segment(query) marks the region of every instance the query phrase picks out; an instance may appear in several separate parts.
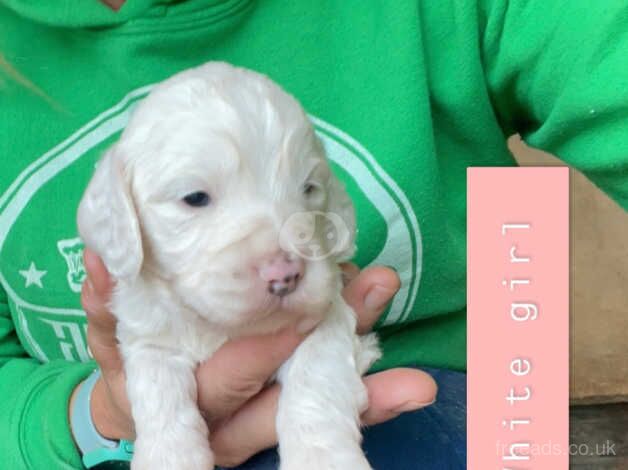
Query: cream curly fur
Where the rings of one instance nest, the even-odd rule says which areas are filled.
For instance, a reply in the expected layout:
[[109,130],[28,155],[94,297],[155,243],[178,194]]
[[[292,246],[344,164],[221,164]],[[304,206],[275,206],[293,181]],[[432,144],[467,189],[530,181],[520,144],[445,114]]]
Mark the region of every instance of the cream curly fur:
[[[373,337],[362,342],[355,334],[356,316],[340,296],[342,285],[337,262],[352,256],[355,227],[353,207],[343,187],[331,172],[313,128],[297,101],[266,77],[251,71],[216,62],[183,72],[158,85],[138,107],[119,141],[103,156],[79,206],[78,227],[85,244],[100,255],[117,283],[110,306],[118,321],[117,333],[125,365],[128,394],[137,431],[133,470],[196,470],[214,468],[207,426],[196,405],[195,367],[231,337],[275,331],[296,322],[320,323],[276,374],[282,385],[277,421],[282,470],[365,470],[370,468],[360,448],[359,412],[367,406],[367,395],[360,376],[379,353]],[[304,272],[295,291],[285,296],[273,295],[259,273],[259,264],[278,253],[300,256],[304,243],[330,255],[303,259]],[[190,208],[182,198],[199,190],[209,195],[208,205]]]

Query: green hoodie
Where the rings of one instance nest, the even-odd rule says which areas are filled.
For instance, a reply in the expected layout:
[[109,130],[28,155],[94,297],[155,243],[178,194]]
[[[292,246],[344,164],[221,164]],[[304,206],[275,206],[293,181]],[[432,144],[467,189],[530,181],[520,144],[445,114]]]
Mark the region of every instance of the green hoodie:
[[75,221],[76,207],[97,158],[122,130],[134,106],[156,83],[181,70],[211,60],[224,60],[263,72],[294,94],[308,110],[339,176],[344,179],[357,207],[359,232],[356,260],[362,266],[372,263],[393,266],[401,276],[403,287],[379,324],[385,355],[378,368],[404,364],[465,368],[465,179],[467,166],[514,166],[504,138],[517,131],[532,145],[546,149],[581,171],[626,209],[628,200],[628,11],[623,0],[547,0],[347,1],[129,0],[117,14],[95,0],[0,0],[0,126],[0,447],[5,469],[81,468],[67,423],[67,402],[71,391],[93,367],[85,339],[85,319],[79,303],[80,286],[85,276]]

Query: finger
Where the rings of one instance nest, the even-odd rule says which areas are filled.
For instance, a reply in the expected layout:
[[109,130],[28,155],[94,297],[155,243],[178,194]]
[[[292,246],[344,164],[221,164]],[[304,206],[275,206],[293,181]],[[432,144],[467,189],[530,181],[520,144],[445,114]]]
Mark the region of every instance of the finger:
[[[238,465],[262,450],[276,445],[277,439],[275,424],[280,387],[273,385],[246,403],[235,414],[212,429],[211,436],[212,449],[216,452],[217,465],[230,467]],[[393,369],[365,377],[364,381],[369,393],[369,409],[361,415],[363,424],[371,425],[380,423],[393,418],[404,412],[415,410],[433,403],[436,395],[436,383],[427,373],[414,369]]]
[[116,318],[108,312],[101,301],[99,301],[91,288],[85,287],[85,283],[82,291],[81,302],[88,318],[87,335],[87,339],[90,351],[102,370],[103,375],[117,373],[122,371],[122,362],[118,348],[116,336]]
[[282,364],[290,357],[296,348],[304,338],[305,334],[298,333],[293,327],[271,335],[248,337],[230,341],[224,345],[206,361],[200,365],[197,374],[197,381],[199,385],[199,406],[210,419],[219,419],[233,413],[252,397],[258,393]]
[[115,329],[116,321],[115,317],[110,313],[107,304],[110,297],[112,285],[109,275],[100,258],[93,252],[86,248],[84,251],[84,263],[88,275],[82,287],[81,296],[81,301],[90,323],[108,333]]
[[105,331],[115,330],[116,319],[109,311],[107,300],[102,297],[96,290],[89,275],[82,286],[81,293],[81,303],[83,308],[86,313],[89,323]]
[[358,318],[358,333],[364,333],[370,330],[400,287],[400,281],[396,272],[390,268],[379,266],[365,268],[357,275],[343,291],[343,295],[348,304],[354,308]]
[[122,362],[119,354],[116,336],[116,318],[109,312],[107,303],[96,290],[89,276],[83,284],[81,292],[81,303],[86,315],[88,321],[87,338],[90,350],[92,354],[102,370],[103,374],[107,374],[121,371],[122,367]]
[[210,432],[211,447],[215,454],[217,465],[225,467],[236,467],[260,451],[274,446],[277,442],[275,424],[280,387],[276,384],[264,390],[246,403],[231,417]]
[[428,374],[420,370],[407,368],[398,368],[385,371],[365,377],[364,381],[367,386],[369,394],[369,407],[362,415],[362,423],[368,425],[374,425],[394,418],[404,412],[412,411],[430,405],[436,400],[437,386],[433,378]]
[[104,264],[99,256],[88,248],[85,248],[83,254],[85,268],[96,293],[102,298],[107,299],[110,297],[113,282]]

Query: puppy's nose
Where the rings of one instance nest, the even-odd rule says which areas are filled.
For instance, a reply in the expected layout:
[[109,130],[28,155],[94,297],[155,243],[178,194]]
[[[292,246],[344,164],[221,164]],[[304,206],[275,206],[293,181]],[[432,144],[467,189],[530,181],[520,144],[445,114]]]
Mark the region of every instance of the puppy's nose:
[[268,283],[268,292],[278,296],[284,296],[294,291],[299,281],[303,277],[304,271],[304,263],[302,259],[282,251],[262,262],[259,268],[259,274],[262,279]]

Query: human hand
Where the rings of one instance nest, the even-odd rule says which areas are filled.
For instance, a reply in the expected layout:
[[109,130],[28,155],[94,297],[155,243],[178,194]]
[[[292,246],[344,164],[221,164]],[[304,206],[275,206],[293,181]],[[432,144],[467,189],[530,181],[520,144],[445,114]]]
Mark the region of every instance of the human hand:
[[[209,359],[199,366],[197,373],[199,407],[208,420],[211,444],[218,465],[235,466],[261,450],[276,445],[275,419],[279,385],[264,388],[269,379],[288,358],[305,337],[294,329],[287,329],[272,335],[248,337],[230,341],[224,345]],[[104,266],[98,256],[86,249],[85,262],[88,278],[83,287],[81,300],[88,317],[88,342],[93,355],[101,369],[101,377],[95,386],[92,396],[92,416],[97,430],[104,436],[113,439],[134,439],[134,432],[129,402],[126,396],[124,371],[115,336],[116,319],[106,308],[113,284]],[[364,378],[369,394],[369,408],[362,416],[364,424],[375,424],[393,418],[403,412],[413,410],[432,403],[436,394],[436,385],[430,376],[418,370],[400,368],[382,372]],[[343,269],[347,283],[342,294],[358,315],[358,332],[363,333],[370,329],[400,286],[396,273],[388,268],[376,267],[360,271],[354,265],[344,265]]]

